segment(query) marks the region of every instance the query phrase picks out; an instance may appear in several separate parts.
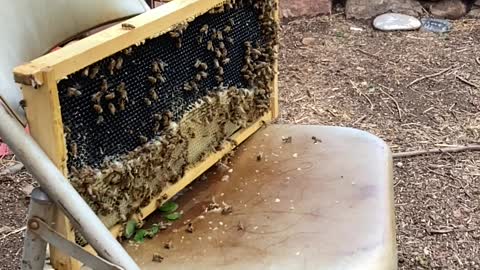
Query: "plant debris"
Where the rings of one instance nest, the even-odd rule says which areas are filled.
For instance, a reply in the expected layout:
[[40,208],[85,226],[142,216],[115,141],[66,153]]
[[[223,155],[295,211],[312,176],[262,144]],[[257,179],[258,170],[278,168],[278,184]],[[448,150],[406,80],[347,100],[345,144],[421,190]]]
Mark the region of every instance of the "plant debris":
[[156,262],[161,263],[164,259],[164,257],[157,253],[154,253],[152,259],[153,262]]

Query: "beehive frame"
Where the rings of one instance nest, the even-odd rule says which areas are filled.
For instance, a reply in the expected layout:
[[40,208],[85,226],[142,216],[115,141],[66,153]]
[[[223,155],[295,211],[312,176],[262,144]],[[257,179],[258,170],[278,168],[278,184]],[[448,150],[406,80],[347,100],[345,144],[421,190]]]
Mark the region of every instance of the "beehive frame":
[[[66,175],[68,174],[67,163],[67,151],[57,86],[57,82],[68,75],[126,48],[150,37],[170,31],[180,23],[191,20],[217,6],[221,5],[226,2],[222,0],[176,0],[123,22],[135,27],[127,29],[120,23],[116,25],[61,49],[36,59],[28,63],[15,68],[14,75],[16,82],[21,83],[26,106],[26,112],[31,134],[57,167]],[[235,147],[234,143],[229,143],[221,150],[210,155],[203,161],[187,171],[181,180],[167,188],[147,205],[141,209],[141,214],[137,217],[141,219],[152,213],[157,207],[157,198],[170,198],[213,165]],[[231,138],[238,144],[245,140],[265,123],[270,121],[278,115],[278,97],[277,62],[274,66],[275,73],[274,77],[270,111],[254,123],[236,132]],[[52,261],[56,269],[79,269],[79,264],[75,261],[52,249]],[[55,229],[73,242],[75,237],[70,222],[60,211],[56,216]],[[121,225],[117,225],[111,228],[112,234],[116,236],[121,232]],[[278,12],[274,18],[278,21]]]

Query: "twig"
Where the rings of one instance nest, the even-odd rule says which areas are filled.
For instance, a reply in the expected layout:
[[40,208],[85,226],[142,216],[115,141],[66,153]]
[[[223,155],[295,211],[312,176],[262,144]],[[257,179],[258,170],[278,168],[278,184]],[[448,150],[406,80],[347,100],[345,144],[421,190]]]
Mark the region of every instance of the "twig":
[[368,101],[370,105],[370,109],[373,110],[374,108],[374,106],[370,98],[359,89],[358,88],[354,82],[352,81],[350,81],[351,84],[353,88],[357,91],[360,96],[362,96]]
[[363,50],[359,48],[356,48],[355,50],[366,55],[373,57],[377,59],[381,58],[378,56]]
[[23,226],[23,227],[16,229],[2,236],[2,238],[0,238],[0,240],[2,240],[8,237],[9,236],[23,231],[26,230],[26,226]]
[[[380,88],[378,88],[381,92],[388,96],[395,104],[399,115],[399,119],[401,120],[402,119],[402,115],[401,110],[399,104],[395,98],[391,95]],[[382,85],[379,86],[389,89],[388,88]]]
[[436,73],[428,75],[426,75],[422,77],[416,79],[407,85],[407,87],[410,87],[415,84],[423,80],[431,78],[438,76],[439,76],[454,68],[454,66],[451,66]]
[[427,154],[444,153],[452,153],[468,151],[480,151],[480,145],[468,145],[466,146],[461,146],[444,148],[440,148],[425,150],[418,150],[414,151],[402,152],[395,153],[392,155],[394,159],[395,158],[411,157],[416,156]]
[[462,82],[468,85],[478,89],[479,88],[480,88],[478,85],[468,80],[467,79],[455,74],[455,77]]

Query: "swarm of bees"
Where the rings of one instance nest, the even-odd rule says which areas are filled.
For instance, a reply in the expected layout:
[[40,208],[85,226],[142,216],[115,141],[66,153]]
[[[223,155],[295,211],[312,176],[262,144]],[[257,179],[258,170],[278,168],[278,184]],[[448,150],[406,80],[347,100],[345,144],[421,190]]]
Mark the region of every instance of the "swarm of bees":
[[[210,153],[220,150],[238,127],[245,127],[269,110],[275,72],[272,65],[276,62],[278,39],[277,35],[278,25],[275,19],[276,5],[272,0],[255,1],[248,0],[230,1],[211,10],[210,14],[221,13],[248,3],[257,11],[262,33],[262,43],[255,41],[239,42],[235,43],[234,34],[243,25],[230,17],[223,26],[203,24],[192,30],[201,48],[208,52],[210,59],[194,59],[187,65],[194,75],[180,85],[180,91],[196,93],[204,89],[207,81],[213,80],[218,83],[217,89],[206,89],[207,94],[197,101],[189,111],[178,112],[174,109],[159,109],[163,97],[162,86],[170,84],[171,77],[167,81],[167,73],[170,69],[166,62],[156,59],[148,63],[148,72],[138,79],[146,86],[141,89],[127,89],[128,80],[110,78],[120,73],[122,69],[130,64],[129,56],[134,52],[132,48],[125,49],[122,55],[114,55],[100,64],[95,64],[82,70],[80,75],[85,79],[95,80],[96,93],[90,95],[84,88],[74,85],[67,87],[65,96],[72,99],[84,97],[89,99],[89,109],[95,116],[96,124],[101,125],[111,119],[118,119],[122,117],[122,111],[139,106],[151,113],[144,118],[149,130],[143,131],[132,130],[130,134],[138,145],[134,150],[111,157],[106,157],[100,165],[91,166],[85,165],[78,168],[70,167],[70,181],[107,226],[112,226],[121,221],[125,221],[140,208],[149,203],[159,195],[168,183],[174,183],[183,177],[187,169],[208,157]],[[243,67],[239,71],[246,87],[234,86],[223,86],[232,66],[238,57],[229,52],[235,45],[244,47]],[[176,26],[166,37],[173,40],[176,48],[181,49],[185,31],[189,27],[187,23]],[[79,150],[84,151],[81,144],[75,142],[75,137],[67,138],[70,157],[77,157]]]

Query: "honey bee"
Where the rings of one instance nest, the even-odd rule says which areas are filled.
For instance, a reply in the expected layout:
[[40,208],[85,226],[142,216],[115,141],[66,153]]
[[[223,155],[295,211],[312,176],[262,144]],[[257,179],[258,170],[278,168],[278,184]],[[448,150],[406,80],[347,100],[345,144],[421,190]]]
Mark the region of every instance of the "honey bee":
[[230,37],[228,37],[226,38],[227,42],[228,42],[233,45],[234,43],[234,39]]
[[143,144],[147,143],[148,139],[146,136],[140,135],[139,138],[140,143]]
[[152,65],[152,70],[154,73],[158,73],[162,70],[160,70],[160,66],[158,62],[156,61],[154,61]]
[[206,24],[202,26],[200,30],[200,33],[207,34],[208,30],[208,27],[210,27]]
[[155,88],[152,88],[150,91],[150,98],[151,96],[152,100],[157,101],[159,98],[157,92],[156,93]]
[[101,115],[99,115],[97,119],[96,124],[100,124],[104,122],[104,117]]
[[67,90],[67,96],[72,97],[77,97],[81,95],[83,93],[77,89],[73,87],[68,87]]
[[197,84],[193,81],[190,82],[190,83],[192,87],[193,90],[198,91],[199,89]]
[[169,126],[172,118],[173,118],[173,116],[172,112],[168,111],[166,112],[164,112],[162,116],[162,125],[165,127]]
[[168,65],[168,64],[162,61],[159,61],[159,66],[161,71],[164,72],[165,72],[165,70]]
[[208,41],[207,44],[207,50],[212,51],[214,51],[213,44],[213,42],[212,41]]
[[225,65],[229,63],[230,63],[230,58],[226,58],[222,60],[223,65]]
[[216,81],[220,83],[221,82],[223,82],[223,78],[221,76],[217,75],[216,74],[215,79]]
[[219,42],[219,47],[220,49],[224,49],[225,48],[225,44],[223,42]]
[[153,127],[152,130],[155,134],[156,133],[160,130],[160,124],[159,122],[155,122]]
[[76,143],[74,142],[73,141],[70,145],[70,152],[73,157],[76,158],[78,154],[78,147]]
[[224,73],[223,67],[219,67],[218,69],[218,73],[219,75],[223,75]]
[[107,68],[109,71],[111,76],[112,74],[113,76],[115,65],[116,67],[116,62],[113,58],[109,60],[111,61],[110,62]]
[[196,73],[195,80],[199,82],[200,80],[201,82],[202,77],[199,73],[197,75]]
[[99,103],[103,95],[103,92],[98,92],[93,95],[92,96],[91,102],[92,101],[94,103]]
[[115,98],[115,94],[116,93],[112,92],[108,94],[106,95],[105,96],[106,101],[107,100],[111,100]]
[[115,68],[118,70],[120,70],[122,67],[123,63],[123,59],[122,57],[118,57],[117,61],[116,62]]
[[206,79],[208,77],[208,73],[203,71],[199,72],[200,76],[204,79]]
[[190,84],[191,83],[185,82],[187,83],[184,83],[183,89],[186,91],[192,91],[193,90]]
[[181,48],[182,44],[182,43],[181,39],[177,39],[176,43],[176,47],[177,49]]
[[180,37],[180,33],[175,31],[170,31],[172,32],[169,32],[170,37],[175,38],[179,38]]
[[220,58],[222,55],[221,51],[217,48],[216,47],[214,51],[215,53],[217,58]]
[[234,27],[233,26],[235,25],[234,22],[233,18],[229,18],[228,22],[230,26]]
[[102,109],[101,105],[97,104],[94,104],[93,107],[94,110],[99,114],[103,113],[103,107]]
[[221,50],[222,54],[222,57],[226,57],[228,52],[226,48],[222,48]]
[[89,73],[89,77],[90,79],[94,79],[98,73],[100,69],[100,67],[98,66],[94,66],[96,67],[93,67],[91,71]]
[[132,30],[136,28],[135,25],[128,23],[122,23],[121,25],[122,29],[127,30]]
[[199,59],[197,59],[194,65],[195,68],[199,68],[202,63]]
[[217,32],[217,39],[219,40],[223,40],[223,34],[219,29]]
[[106,79],[103,79],[101,84],[100,89],[102,92],[106,92],[108,89],[108,83]]
[[261,54],[260,50],[253,48],[251,48],[251,52],[255,55],[260,56],[258,55],[262,55],[262,52]]
[[214,67],[217,69],[220,67],[218,59],[214,59],[213,61],[214,63]]
[[126,101],[125,99],[121,99],[118,104],[119,108],[120,111],[124,111],[126,106]]
[[131,55],[131,54],[133,50],[131,47],[129,48],[128,48],[124,50],[124,54],[128,56]]
[[226,34],[227,33],[231,32],[232,28],[230,27],[232,26],[226,25],[223,30]]
[[153,114],[153,119],[154,117],[155,121],[161,121],[162,120],[162,116],[159,114]]
[[152,104],[151,100],[148,98],[144,98],[144,103],[145,101],[146,106],[150,107]]
[[84,77],[88,77],[89,75],[89,67],[86,67],[82,72],[82,76]]
[[156,79],[163,83],[167,82],[166,81],[165,77],[159,73],[156,74]]
[[197,36],[197,40],[198,44],[201,44],[203,41],[203,36]]
[[148,79],[151,84],[156,84],[157,83],[157,79],[156,78],[152,76],[148,76]]
[[127,92],[125,88],[125,84],[126,83],[122,82],[117,86],[117,90],[120,94],[120,96],[122,99],[126,99],[127,97]]
[[111,114],[114,115],[115,115],[116,111],[116,108],[113,103],[109,103],[108,106],[108,108]]

